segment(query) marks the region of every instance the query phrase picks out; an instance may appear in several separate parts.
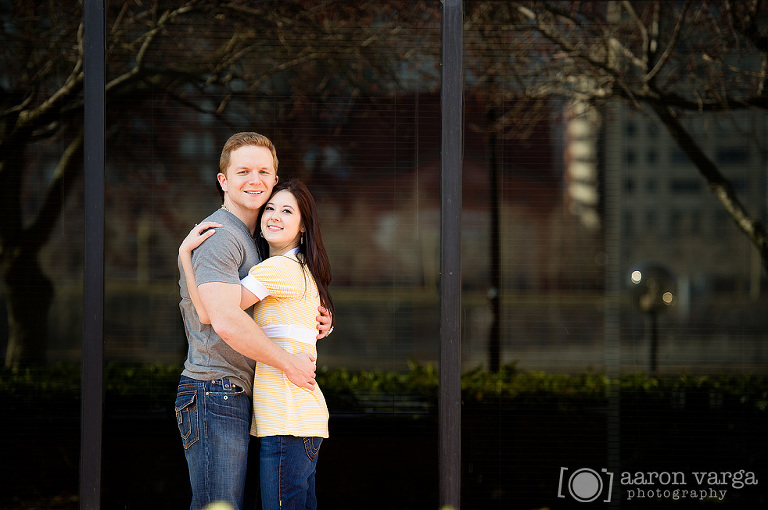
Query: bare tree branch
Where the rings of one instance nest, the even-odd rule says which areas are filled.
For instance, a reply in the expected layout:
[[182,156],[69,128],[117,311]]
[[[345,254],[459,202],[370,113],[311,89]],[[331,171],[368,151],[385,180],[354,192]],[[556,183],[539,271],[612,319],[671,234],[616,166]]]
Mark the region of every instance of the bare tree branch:
[[65,202],[62,198],[68,196],[76,177],[80,174],[82,163],[84,133],[81,129],[63,153],[54,172],[53,177],[42,205],[39,209],[31,226],[21,234],[25,237],[24,243],[35,251],[47,243],[54,228],[59,219]]
[[[764,0],[730,1],[716,5],[706,2],[641,2],[622,0],[607,2],[579,2],[519,1],[498,9],[498,3],[477,1],[468,11],[470,38],[478,38],[476,54],[500,55],[495,59],[487,57],[476,66],[471,58],[466,61],[479,84],[495,83],[507,96],[574,99],[597,106],[618,99],[639,109],[645,104],[652,107],[679,145],[688,155],[721,203],[740,229],[760,251],[764,266],[768,269],[768,252],[765,247],[765,229],[743,206],[720,171],[704,154],[703,149],[680,125],[679,117],[682,112],[713,113],[752,110],[768,113],[768,7]],[[506,55],[497,33],[500,29],[508,33]],[[503,115],[499,120],[499,130],[508,119]]]
[[662,101],[649,101],[649,105],[653,108],[679,146],[696,166],[704,177],[710,189],[728,212],[740,230],[744,232],[759,252],[763,261],[768,261],[768,236],[763,225],[758,221],[753,219],[750,214],[742,204],[730,183],[706,155],[698,144],[677,119],[673,110]]
[[686,14],[691,1],[687,0],[681,9],[679,16],[677,18],[674,29],[665,49],[651,70],[646,74],[646,81],[651,82],[673,53],[674,49],[677,44]]

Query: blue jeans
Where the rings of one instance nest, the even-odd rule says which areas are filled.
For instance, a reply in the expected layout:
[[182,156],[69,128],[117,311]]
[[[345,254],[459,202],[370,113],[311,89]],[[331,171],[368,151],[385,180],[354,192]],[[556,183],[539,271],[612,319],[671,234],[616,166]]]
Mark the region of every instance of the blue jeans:
[[247,460],[252,408],[251,400],[243,389],[233,383],[227,377],[213,381],[200,381],[182,376],[179,383],[175,405],[175,413],[187,460],[192,491],[191,510],[201,509],[211,503],[221,501],[228,503],[238,510],[242,509],[247,467]]
[[315,476],[317,460],[322,438],[317,437],[269,436],[260,438],[260,471],[262,502],[262,510],[317,510],[317,501],[315,495]]

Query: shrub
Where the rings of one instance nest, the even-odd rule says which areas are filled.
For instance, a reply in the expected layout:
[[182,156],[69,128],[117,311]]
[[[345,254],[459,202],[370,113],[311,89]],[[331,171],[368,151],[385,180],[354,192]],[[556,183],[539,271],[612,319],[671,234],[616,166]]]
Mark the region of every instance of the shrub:
[[[496,374],[477,367],[462,374],[462,400],[464,404],[505,403],[518,405],[549,403],[564,408],[605,405],[610,391],[618,391],[623,402],[653,402],[674,407],[700,405],[714,409],[733,408],[763,412],[768,408],[768,376],[744,375],[648,377],[638,373],[626,374],[613,381],[601,373],[556,374],[522,371],[513,363],[502,366]],[[412,362],[408,372],[335,369],[322,368],[318,372],[317,379],[330,403],[350,406],[363,399],[379,396],[396,395],[436,405],[439,392],[439,372],[435,367]],[[177,365],[111,363],[106,363],[104,374],[105,400],[108,404],[137,406],[164,407],[172,404],[181,368]],[[55,364],[34,369],[0,370],[0,389],[17,408],[37,406],[44,400],[80,400],[80,364]]]

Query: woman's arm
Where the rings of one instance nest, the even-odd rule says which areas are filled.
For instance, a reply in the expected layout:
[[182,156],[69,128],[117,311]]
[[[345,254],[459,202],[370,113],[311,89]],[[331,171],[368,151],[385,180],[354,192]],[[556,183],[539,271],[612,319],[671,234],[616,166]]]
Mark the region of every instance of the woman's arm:
[[245,286],[241,285],[241,299],[240,306],[243,311],[256,303],[261,300],[255,295]]
[[215,228],[223,225],[213,222],[205,222],[196,225],[182,242],[179,248],[179,254],[180,260],[184,273],[190,298],[198,315],[200,322],[204,324],[211,324],[210,318],[205,307],[200,299],[192,262],[192,251],[208,238],[215,233]]

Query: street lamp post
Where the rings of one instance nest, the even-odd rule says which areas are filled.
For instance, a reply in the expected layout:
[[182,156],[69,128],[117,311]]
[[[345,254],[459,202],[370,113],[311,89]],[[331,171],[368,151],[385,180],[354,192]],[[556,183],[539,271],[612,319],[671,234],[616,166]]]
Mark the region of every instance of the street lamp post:
[[674,275],[666,268],[657,264],[644,264],[633,270],[630,275],[630,288],[635,306],[647,316],[650,346],[649,359],[649,376],[655,376],[658,368],[658,314],[664,311],[674,303],[676,291],[676,281]]

